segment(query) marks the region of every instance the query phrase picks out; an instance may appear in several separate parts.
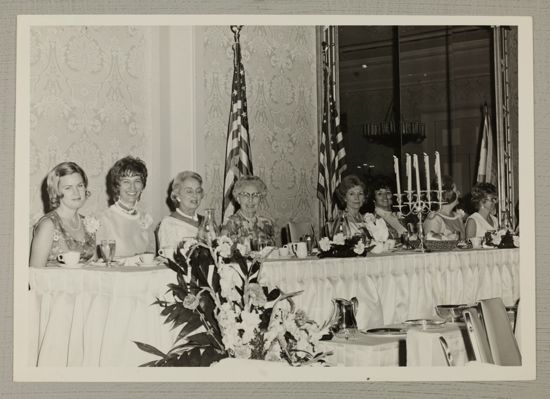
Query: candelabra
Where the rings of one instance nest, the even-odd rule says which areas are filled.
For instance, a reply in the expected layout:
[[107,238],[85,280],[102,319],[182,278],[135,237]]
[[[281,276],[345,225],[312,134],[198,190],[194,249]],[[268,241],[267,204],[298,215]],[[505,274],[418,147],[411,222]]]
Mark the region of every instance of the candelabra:
[[[411,215],[416,215],[418,218],[418,227],[417,232],[420,243],[416,251],[425,252],[426,248],[424,244],[423,219],[423,214],[427,214],[430,211],[433,204],[437,204],[440,209],[442,205],[446,203],[442,201],[443,190],[428,190],[412,191],[406,190],[404,194],[402,193],[394,194],[397,200],[397,205],[393,206],[398,209],[398,218],[402,219],[403,218]],[[437,194],[438,201],[431,201],[431,194]],[[403,201],[403,196],[406,195],[407,201]],[[404,207],[408,208],[407,212],[402,211]]]

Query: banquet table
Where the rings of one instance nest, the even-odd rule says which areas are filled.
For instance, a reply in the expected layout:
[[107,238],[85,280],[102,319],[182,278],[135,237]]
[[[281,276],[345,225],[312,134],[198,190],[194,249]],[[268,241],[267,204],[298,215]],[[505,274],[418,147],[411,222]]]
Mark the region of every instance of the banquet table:
[[261,278],[264,283],[272,287],[276,286],[287,292],[303,290],[302,294],[293,298],[298,308],[302,309],[315,321],[322,323],[330,317],[332,309],[331,298],[346,298],[357,297],[359,304],[356,317],[359,328],[371,328],[400,323],[408,319],[431,318],[435,316],[434,307],[439,304],[471,303],[484,298],[501,297],[506,305],[512,305],[519,297],[519,249],[487,249],[424,253],[407,251],[353,258],[335,258],[275,259],[266,261],[263,266]]
[[[357,331],[346,338],[342,337],[334,337],[329,341],[320,341],[320,347],[321,351],[331,351],[332,355],[327,358],[328,365],[333,366],[355,367],[416,366],[446,366],[445,358],[439,342],[439,336],[446,339],[453,361],[453,366],[464,366],[469,360],[473,360],[473,355],[471,349],[471,343],[465,331],[465,323],[448,323],[440,327],[424,329],[414,327],[408,329],[406,335],[392,336],[393,335],[382,336],[366,333],[362,330]],[[403,328],[403,325],[392,325],[386,327]]]
[[166,284],[175,282],[175,272],[162,266],[152,268],[126,267],[109,268],[101,267],[87,267],[79,269],[70,269],[58,267],[29,268],[29,357],[29,365],[52,367],[81,366],[136,366],[158,358],[139,349],[132,341],[138,341],[154,346],[165,353],[171,348],[177,333],[169,329],[160,313],[160,307],[152,304],[156,298],[163,298],[167,290]]

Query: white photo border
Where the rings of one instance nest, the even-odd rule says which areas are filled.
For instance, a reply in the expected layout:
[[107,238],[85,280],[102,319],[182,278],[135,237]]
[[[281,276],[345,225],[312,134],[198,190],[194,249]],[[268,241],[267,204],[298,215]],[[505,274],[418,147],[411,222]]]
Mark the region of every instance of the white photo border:
[[[294,15],[58,15],[26,15],[17,17],[17,57],[14,238],[14,381],[110,381],[114,382],[133,381],[137,382],[170,381],[223,381],[227,382],[264,381],[461,381],[530,380],[536,378],[535,281],[535,214],[534,169],[534,105],[533,82],[533,36],[532,17],[498,16],[442,16]],[[231,24],[247,25],[512,25],[518,27],[518,92],[519,174],[521,247],[520,254],[521,330],[522,366],[486,368],[469,367],[459,368],[434,367],[427,369],[419,367],[385,367],[369,368],[347,367],[319,368],[279,368],[268,374],[256,369],[168,368],[40,368],[27,366],[28,252],[30,244],[28,230],[30,213],[29,194],[30,100],[30,31],[33,26],[92,25],[174,26],[183,25],[206,26]]]

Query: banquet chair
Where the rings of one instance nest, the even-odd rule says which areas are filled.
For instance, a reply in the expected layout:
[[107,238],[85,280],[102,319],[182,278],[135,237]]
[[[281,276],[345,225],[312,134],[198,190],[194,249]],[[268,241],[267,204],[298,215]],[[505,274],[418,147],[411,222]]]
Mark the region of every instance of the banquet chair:
[[476,359],[485,363],[491,363],[503,366],[517,366],[521,365],[521,356],[516,339],[513,332],[506,309],[500,297],[481,300],[475,305],[463,311],[464,318],[470,338]]

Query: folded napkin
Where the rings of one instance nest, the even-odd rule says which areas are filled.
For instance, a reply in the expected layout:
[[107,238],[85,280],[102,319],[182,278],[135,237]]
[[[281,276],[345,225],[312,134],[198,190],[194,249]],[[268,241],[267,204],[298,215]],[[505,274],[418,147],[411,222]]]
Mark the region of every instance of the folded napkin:
[[140,259],[140,255],[135,255],[129,257],[121,258],[117,259],[117,262],[122,266],[136,266],[142,263]]

